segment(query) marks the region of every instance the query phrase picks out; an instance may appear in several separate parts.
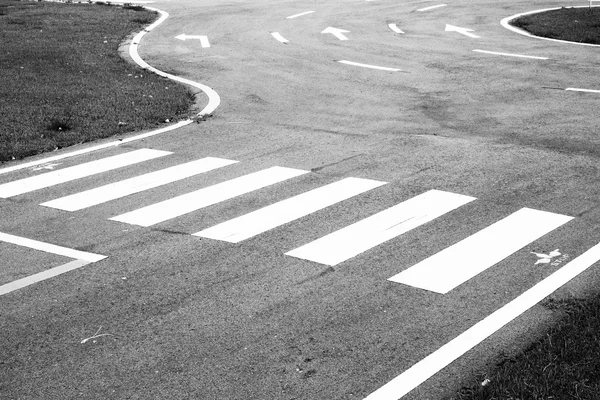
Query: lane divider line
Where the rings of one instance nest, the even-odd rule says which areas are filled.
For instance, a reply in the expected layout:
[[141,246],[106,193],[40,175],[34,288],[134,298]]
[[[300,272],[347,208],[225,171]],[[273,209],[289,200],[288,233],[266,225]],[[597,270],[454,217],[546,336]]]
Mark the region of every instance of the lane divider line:
[[534,56],[515,54],[509,53],[496,52],[477,49],[476,49],[472,51],[475,52],[488,54],[505,56],[523,58],[537,59],[544,60],[548,60],[548,57],[544,57]]
[[367,396],[364,400],[398,400],[410,392],[428,379],[512,321],[599,261],[600,261],[600,242],[507,304],[491,314],[437,350],[414,365],[391,381]]
[[345,60],[339,60],[338,62],[343,64],[361,67],[380,70],[395,72],[402,71],[401,69],[385,67],[378,66],[366,64],[359,63]]
[[441,4],[437,5],[423,8],[421,9],[417,9],[418,12],[423,12],[439,8],[447,6],[447,4]]
[[596,93],[600,93],[600,90],[585,89],[577,88],[566,88],[565,91],[574,91],[581,92]]
[[[209,101],[205,108],[197,114],[200,117],[211,114],[220,104],[220,97],[216,91],[209,87],[196,82],[163,72],[151,66],[141,59],[138,53],[138,46],[143,36],[154,29],[168,18],[169,14],[164,11],[151,7],[144,6],[146,9],[160,13],[159,19],[144,29],[135,36],[129,47],[129,53],[132,58],[139,66],[169,79],[195,87],[203,91],[208,97]],[[117,146],[139,140],[174,130],[190,124],[194,122],[191,118],[179,122],[173,125],[133,136],[128,138],[118,140],[58,155],[23,163],[9,167],[0,169],[0,175],[11,172],[59,160],[93,152],[99,150]]]
[[292,19],[309,14],[316,12],[314,11],[307,11],[305,12],[304,12],[297,14],[286,17],[286,19]]
[[279,32],[271,32],[271,34],[275,39],[284,44],[286,44],[290,42],[282,36]]

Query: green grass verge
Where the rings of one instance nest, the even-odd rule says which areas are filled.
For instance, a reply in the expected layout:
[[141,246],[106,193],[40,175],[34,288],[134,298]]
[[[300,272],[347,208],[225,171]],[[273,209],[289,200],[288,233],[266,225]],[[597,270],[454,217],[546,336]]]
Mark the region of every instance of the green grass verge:
[[191,108],[194,103],[194,96],[188,88],[140,68],[122,59],[118,53],[119,45],[132,33],[137,33],[156,19],[158,14],[136,7],[124,7],[96,4],[71,4],[40,2],[23,2],[15,0],[0,0],[0,125],[0,161],[17,159],[43,152],[128,132],[146,129],[192,115]]
[[544,37],[575,42],[593,44],[600,44],[600,8],[590,8],[586,7],[580,8],[564,8],[555,10],[523,16],[511,21],[511,25],[518,27],[534,35]]
[[564,314],[562,319],[540,340],[515,357],[504,359],[493,372],[478,377],[477,382],[471,387],[462,389],[454,399],[461,400],[501,400],[552,399],[593,400],[600,399],[600,298],[596,297],[588,300],[546,301],[544,306]]

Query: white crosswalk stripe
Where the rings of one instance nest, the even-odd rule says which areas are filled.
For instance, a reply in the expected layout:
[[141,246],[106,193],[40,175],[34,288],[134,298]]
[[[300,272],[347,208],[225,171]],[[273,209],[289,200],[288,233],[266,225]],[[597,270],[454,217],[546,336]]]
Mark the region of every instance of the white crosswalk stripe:
[[571,220],[572,217],[527,208],[523,208],[473,235],[451,246],[398,274],[388,280],[440,293],[446,293],[499,262],[528,244]]
[[273,167],[230,180],[167,200],[136,210],[110,218],[110,220],[147,227],[209,206],[292,178],[308,173],[308,171],[282,167]]
[[342,262],[421,225],[474,200],[476,198],[437,190],[431,190],[397,205],[335,232],[286,253],[285,254],[291,256],[327,265],[333,266]]
[[46,202],[40,205],[44,206],[69,211],[74,211],[86,208],[164,185],[232,164],[237,163],[237,161],[208,157],[202,159],[178,165],[117,182]]
[[297,219],[354,196],[385,184],[384,182],[355,178],[347,178],[282,201],[193,234],[197,236],[236,243]]
[[140,149],[134,151],[62,169],[10,182],[0,185],[0,198],[7,198],[45,188],[112,170],[172,154],[171,152],[148,149]]

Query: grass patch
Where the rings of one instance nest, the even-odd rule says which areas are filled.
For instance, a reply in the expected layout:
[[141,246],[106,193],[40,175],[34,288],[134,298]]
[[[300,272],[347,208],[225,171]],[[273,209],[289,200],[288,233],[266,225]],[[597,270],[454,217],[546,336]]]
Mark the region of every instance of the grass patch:
[[565,315],[544,337],[516,357],[504,359],[492,373],[480,376],[472,387],[463,389],[457,394],[456,400],[484,400],[501,399],[505,400],[546,399],[560,400],[564,399],[583,400],[591,400],[600,399],[600,296],[587,300],[546,301],[543,305]]
[[152,128],[158,125],[191,116],[195,97],[188,88],[129,63],[119,56],[118,49],[123,40],[133,32],[137,33],[158,18],[156,13],[134,6],[125,7],[91,4],[72,4],[0,0],[0,71],[0,161],[18,159],[43,152],[128,132]]
[[590,8],[586,7],[580,8],[564,8],[520,17],[510,22],[512,25],[522,29],[534,35],[544,37],[575,42],[593,44],[600,44],[600,8]]

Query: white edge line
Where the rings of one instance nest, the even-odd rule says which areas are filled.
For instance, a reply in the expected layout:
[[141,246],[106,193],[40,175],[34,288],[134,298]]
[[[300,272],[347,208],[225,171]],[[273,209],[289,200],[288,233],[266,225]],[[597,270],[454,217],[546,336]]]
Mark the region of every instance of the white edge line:
[[439,4],[441,5],[437,5],[424,8],[420,9],[417,9],[418,12],[422,12],[427,11],[434,9],[444,7],[448,5],[446,4]]
[[[137,34],[132,41],[129,47],[129,53],[132,59],[141,67],[149,70],[161,76],[186,84],[193,86],[203,91],[209,97],[209,104],[197,115],[200,116],[211,114],[220,105],[220,97],[215,91],[207,86],[163,72],[157,69],[152,67],[142,60],[137,51],[139,43],[144,35],[155,28],[168,18],[169,14],[167,12],[151,7],[143,7],[149,10],[157,12],[161,15],[159,19]],[[75,156],[84,154],[138,140],[174,130],[193,123],[193,120],[189,119],[177,123],[173,125],[130,137],[67,153],[55,156],[48,157],[0,169],[0,175],[22,169]]]
[[305,12],[304,12],[290,16],[286,17],[286,19],[292,19],[309,14],[316,12],[314,11],[307,11]]
[[289,41],[282,36],[279,32],[271,32],[271,34],[275,39],[284,44],[287,44]]
[[494,312],[428,356],[423,359],[395,378],[368,396],[363,400],[398,400],[445,367],[545,298],[593,265],[600,260],[600,243],[594,246],[504,306]]
[[[537,36],[530,33],[526,31],[511,25],[509,22],[517,18],[528,15],[549,11],[561,9],[563,7],[559,7],[555,8],[551,8],[536,10],[518,14],[503,19],[499,22],[505,28],[522,35],[534,38],[562,43],[566,43],[585,46],[600,47],[600,45],[595,44],[583,43],[562,40],[543,37]],[[568,8],[587,8],[590,6],[574,6]],[[600,7],[600,6],[591,6],[594,7]]]
[[585,92],[592,93],[600,93],[600,90],[585,89],[577,88],[567,88],[564,90],[569,91]]
[[345,60],[338,60],[339,63],[367,68],[376,69],[380,70],[396,72],[399,71],[403,71],[400,69],[384,67],[383,67],[372,65],[359,63]]
[[91,262],[96,262],[108,257],[102,255],[81,251],[56,245],[31,239],[0,232],[0,241],[50,253],[67,257]]
[[533,56],[516,54],[508,53],[495,52],[477,49],[476,49],[472,52],[476,52],[489,54],[507,56],[512,57],[526,58],[535,59],[546,60],[549,58],[545,57]]
[[18,290],[36,283],[65,273],[92,263],[92,262],[84,260],[76,259],[65,264],[19,279],[0,286],[0,296]]

